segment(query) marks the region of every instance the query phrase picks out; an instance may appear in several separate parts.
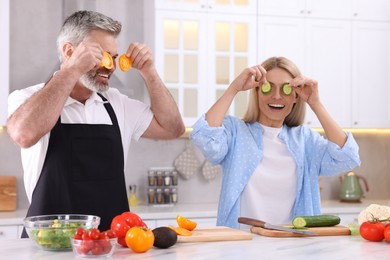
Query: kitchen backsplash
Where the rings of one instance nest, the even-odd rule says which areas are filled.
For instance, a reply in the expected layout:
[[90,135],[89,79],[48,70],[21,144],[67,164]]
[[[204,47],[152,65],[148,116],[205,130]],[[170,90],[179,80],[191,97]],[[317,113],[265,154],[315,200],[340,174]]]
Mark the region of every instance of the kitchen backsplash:
[[[126,177],[127,187],[133,184],[137,185],[137,193],[140,203],[147,204],[148,169],[152,167],[169,167],[173,166],[175,160],[188,146],[189,139],[182,139],[167,141],[161,141],[146,139],[142,139],[138,142],[134,142],[131,149],[125,171]],[[360,133],[355,133],[354,135],[360,147],[360,155],[362,163],[360,167],[355,169],[354,172],[366,178],[370,189],[365,194],[365,198],[370,199],[390,199],[390,191],[389,187],[390,179],[390,160],[387,158],[390,153],[390,134]],[[178,203],[217,203],[219,195],[221,180],[221,174],[217,175],[214,180],[207,180],[200,170],[187,179],[185,179],[179,175],[178,188]],[[29,204],[25,192],[23,182],[23,171],[20,156],[20,150],[9,138],[7,133],[4,129],[0,131],[0,176],[17,176],[17,208],[27,208]],[[321,193],[322,199],[338,199],[338,195],[340,187],[340,181],[338,176],[332,177],[324,177],[320,178]],[[199,158],[201,162],[203,158]]]

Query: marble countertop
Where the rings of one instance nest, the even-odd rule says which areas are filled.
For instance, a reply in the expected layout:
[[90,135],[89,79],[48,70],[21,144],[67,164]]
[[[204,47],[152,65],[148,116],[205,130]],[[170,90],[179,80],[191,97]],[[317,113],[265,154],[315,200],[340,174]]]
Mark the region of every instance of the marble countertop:
[[[179,213],[189,218],[216,218],[217,214],[217,204],[212,203],[210,204],[179,204],[172,206],[157,206],[139,205],[130,209],[145,220],[168,219],[175,218]],[[345,203],[335,200],[324,200],[322,203],[322,214],[356,214],[371,204],[390,205],[390,200],[364,200],[360,203]],[[0,225],[21,225],[28,209],[19,209],[15,211],[0,212]]]
[[[388,243],[384,242],[372,242],[366,241],[359,236],[335,236],[321,237],[277,238],[265,237],[258,235],[254,235],[253,240],[237,241],[186,243],[176,243],[173,247],[166,249],[158,249],[153,247],[149,251],[139,254],[135,253],[129,249],[120,247],[110,259],[156,259],[160,260],[183,259],[195,259],[199,260],[206,259],[287,259],[291,260],[298,259],[314,259],[319,260],[324,259],[352,259],[356,260],[363,259],[389,259],[390,248]],[[65,252],[56,252],[44,251],[36,247],[30,239],[14,239],[12,240],[2,240],[0,244],[0,253],[2,259],[52,259],[61,260],[74,258],[73,252],[69,251]]]

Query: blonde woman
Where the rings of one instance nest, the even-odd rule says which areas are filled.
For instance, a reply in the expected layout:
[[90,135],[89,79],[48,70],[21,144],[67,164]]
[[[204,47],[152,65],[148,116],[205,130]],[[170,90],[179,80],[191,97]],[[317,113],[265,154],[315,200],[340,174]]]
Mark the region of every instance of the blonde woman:
[[[231,84],[222,96],[196,123],[190,136],[192,141],[212,163],[221,165],[223,169],[222,185],[219,202],[217,224],[240,229],[237,218],[242,216],[260,219],[272,223],[290,223],[293,217],[299,215],[316,215],[321,213],[320,196],[318,181],[318,176],[330,176],[349,171],[360,165],[358,146],[351,133],[344,132],[332,118],[321,102],[318,92],[318,82],[303,76],[295,64],[284,57],[271,57],[261,64],[245,69]],[[250,90],[248,107],[243,119],[225,115],[238,92]],[[305,103],[308,104],[319,120],[325,132],[326,139],[303,123],[305,112]]]

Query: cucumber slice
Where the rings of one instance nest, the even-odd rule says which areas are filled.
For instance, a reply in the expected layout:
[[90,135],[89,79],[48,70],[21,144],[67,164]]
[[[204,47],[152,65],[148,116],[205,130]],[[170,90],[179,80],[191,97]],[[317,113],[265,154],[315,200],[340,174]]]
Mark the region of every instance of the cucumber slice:
[[282,85],[282,92],[286,95],[291,95],[291,94],[293,90],[293,88],[288,84],[290,83],[286,83]]
[[262,83],[261,90],[263,94],[267,94],[271,92],[271,86],[269,82],[265,82],[263,85]]

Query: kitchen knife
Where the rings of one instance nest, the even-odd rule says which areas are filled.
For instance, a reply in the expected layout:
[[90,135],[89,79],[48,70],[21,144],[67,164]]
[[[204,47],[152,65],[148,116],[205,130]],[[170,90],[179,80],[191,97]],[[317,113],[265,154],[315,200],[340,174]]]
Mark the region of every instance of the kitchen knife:
[[257,227],[262,227],[268,229],[283,231],[287,232],[291,232],[301,234],[312,235],[316,235],[316,233],[309,231],[296,229],[284,227],[282,226],[273,225],[260,220],[244,217],[239,217],[238,220],[239,223],[244,224],[251,225]]

